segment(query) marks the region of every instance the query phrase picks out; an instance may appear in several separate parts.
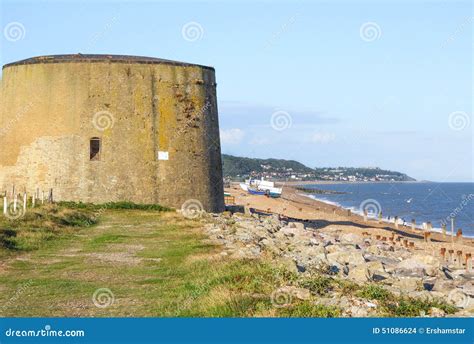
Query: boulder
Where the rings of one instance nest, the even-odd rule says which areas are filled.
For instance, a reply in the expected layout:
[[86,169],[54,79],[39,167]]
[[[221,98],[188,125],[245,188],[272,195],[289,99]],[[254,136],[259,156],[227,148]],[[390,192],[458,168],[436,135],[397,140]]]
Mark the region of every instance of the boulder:
[[426,273],[424,269],[420,267],[416,268],[409,268],[411,269],[405,268],[397,268],[393,270],[393,275],[394,277],[405,278],[415,277],[420,278],[425,277]]
[[339,241],[343,244],[362,244],[364,240],[364,238],[360,235],[353,233],[345,233],[339,236]]
[[415,291],[419,291],[423,289],[422,284],[422,280],[421,278],[409,277],[405,277],[395,281],[392,286],[400,290],[401,293],[409,293]]
[[351,251],[341,251],[328,254],[327,253],[327,258],[329,262],[337,262],[341,264],[349,264],[354,265],[365,264],[365,260],[363,256],[360,252],[353,250]]
[[308,300],[311,298],[311,294],[310,290],[304,288],[300,288],[295,286],[285,286],[278,289],[277,292],[282,294],[291,295],[291,296],[300,300]]
[[400,263],[400,260],[395,258],[387,257],[383,256],[379,256],[371,254],[365,254],[364,257],[367,261],[378,261],[384,264],[385,268],[387,266],[394,266]]
[[378,261],[367,262],[366,265],[368,270],[369,276],[370,279],[374,281],[379,281],[384,280],[390,277],[390,275],[389,274],[385,272],[384,267],[382,263]]
[[371,245],[367,247],[366,248],[366,252],[367,252],[373,255],[380,255],[381,251],[378,247],[377,245]]
[[249,246],[242,248],[238,249],[234,252],[232,256],[233,258],[242,259],[255,259],[259,258],[261,254],[261,250],[259,246]]
[[430,255],[417,254],[409,258],[402,261],[397,265],[397,269],[399,269],[407,271],[411,270],[419,272],[422,270],[429,276],[436,276],[438,272],[440,264],[440,261],[436,258]]
[[291,228],[294,228],[298,230],[304,230],[305,228],[304,223],[300,222],[289,222],[289,225],[287,225]]
[[353,306],[349,308],[349,312],[351,317],[368,317],[369,315],[368,309],[364,307],[358,306]]
[[459,308],[464,309],[469,309],[473,307],[474,307],[474,303],[472,298],[468,295],[460,288],[454,288],[454,289],[450,291],[447,298],[448,302],[449,302]]
[[339,252],[343,251],[343,249],[341,245],[340,245],[328,244],[330,245],[325,245],[326,251],[328,254],[333,253]]
[[365,264],[363,264],[349,269],[348,278],[355,281],[359,283],[363,283],[368,281],[370,277],[369,272]]
[[467,281],[467,282],[461,285],[460,287],[463,291],[466,294],[472,297],[474,297],[474,282],[472,281]]
[[296,263],[292,258],[287,257],[283,257],[278,260],[279,265],[284,269],[293,273],[297,273],[298,271],[298,269]]
[[431,307],[428,312],[428,314],[432,317],[445,317],[446,313],[441,309],[435,307]]
[[282,233],[286,236],[291,237],[295,236],[296,232],[296,229],[292,227],[288,226],[287,227],[283,227],[280,229],[280,233]]

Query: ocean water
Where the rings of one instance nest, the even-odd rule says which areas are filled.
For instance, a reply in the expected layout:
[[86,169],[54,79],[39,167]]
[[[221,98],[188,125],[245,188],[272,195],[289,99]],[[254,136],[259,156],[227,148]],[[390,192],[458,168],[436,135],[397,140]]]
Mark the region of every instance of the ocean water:
[[385,220],[397,216],[408,223],[415,219],[419,228],[425,222],[431,221],[434,230],[440,230],[443,222],[447,224],[447,232],[451,232],[451,217],[455,218],[455,233],[458,228],[462,228],[464,236],[474,237],[474,183],[380,183],[317,184],[305,185],[306,188],[343,192],[343,194],[315,194],[310,197],[349,209],[362,215],[364,208],[368,211],[370,216],[375,217],[381,211]]

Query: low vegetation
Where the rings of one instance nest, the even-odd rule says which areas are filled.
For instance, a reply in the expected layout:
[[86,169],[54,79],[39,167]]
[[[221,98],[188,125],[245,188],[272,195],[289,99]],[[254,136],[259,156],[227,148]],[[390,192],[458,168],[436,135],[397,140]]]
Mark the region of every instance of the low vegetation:
[[11,220],[4,217],[0,217],[0,257],[16,252],[37,250],[55,239],[72,234],[78,228],[91,226],[97,223],[97,217],[91,211],[70,209],[56,205],[49,205],[36,208],[27,212],[24,217],[16,220]]
[[455,306],[447,303],[445,301],[437,299],[420,299],[401,296],[403,297],[397,297],[383,288],[382,286],[370,284],[363,287],[357,292],[357,296],[371,300],[375,300],[379,301],[383,313],[388,316],[401,317],[412,317],[419,316],[422,314],[429,314],[430,309],[434,307],[442,310],[448,314],[454,314],[457,310]]
[[[320,298],[327,298],[335,294],[355,297],[378,303],[381,316],[418,316],[433,306],[453,314],[455,308],[440,301],[397,297],[377,284],[362,286],[319,271],[303,279],[269,259],[251,260],[226,258],[220,254],[221,249],[208,241],[201,228],[207,219],[188,220],[167,208],[156,206],[141,206],[128,203],[111,203],[106,206],[78,203],[58,203],[29,210],[23,218],[11,221],[2,217],[0,221],[0,305],[0,316],[94,316],[241,317],[340,317],[345,310],[319,303]],[[283,305],[272,302],[273,292],[285,286],[309,289],[311,298],[304,301],[293,296]],[[107,304],[96,305],[105,299],[93,297],[100,289],[110,292]]]
[[173,209],[166,207],[162,206],[158,204],[138,204],[130,202],[122,201],[120,202],[111,202],[100,204],[87,203],[77,202],[59,202],[58,204],[61,206],[73,209],[77,209],[98,210],[106,210],[110,209],[121,210],[125,209],[130,210],[143,210],[166,211],[170,211]]

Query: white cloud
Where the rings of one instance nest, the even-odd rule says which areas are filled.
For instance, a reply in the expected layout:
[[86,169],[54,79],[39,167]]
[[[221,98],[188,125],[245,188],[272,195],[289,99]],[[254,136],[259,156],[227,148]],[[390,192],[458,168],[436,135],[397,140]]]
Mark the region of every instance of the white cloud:
[[245,132],[238,128],[231,128],[233,129],[221,130],[220,131],[220,136],[222,143],[227,144],[236,144],[240,143],[245,135]]
[[310,141],[313,143],[317,143],[326,144],[335,141],[336,137],[337,136],[333,133],[321,132],[316,132],[311,136]]

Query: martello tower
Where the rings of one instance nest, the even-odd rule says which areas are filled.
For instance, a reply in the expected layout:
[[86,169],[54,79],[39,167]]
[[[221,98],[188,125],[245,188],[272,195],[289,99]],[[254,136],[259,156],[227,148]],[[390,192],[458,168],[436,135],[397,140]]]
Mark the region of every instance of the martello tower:
[[0,189],[5,190],[14,184],[18,190],[54,189],[55,199],[100,203],[125,200],[140,203],[156,203],[179,208],[186,200],[199,200],[207,211],[222,211],[224,207],[215,72],[211,67],[147,57],[78,54],[36,57],[4,65],[2,78],[0,124]]

